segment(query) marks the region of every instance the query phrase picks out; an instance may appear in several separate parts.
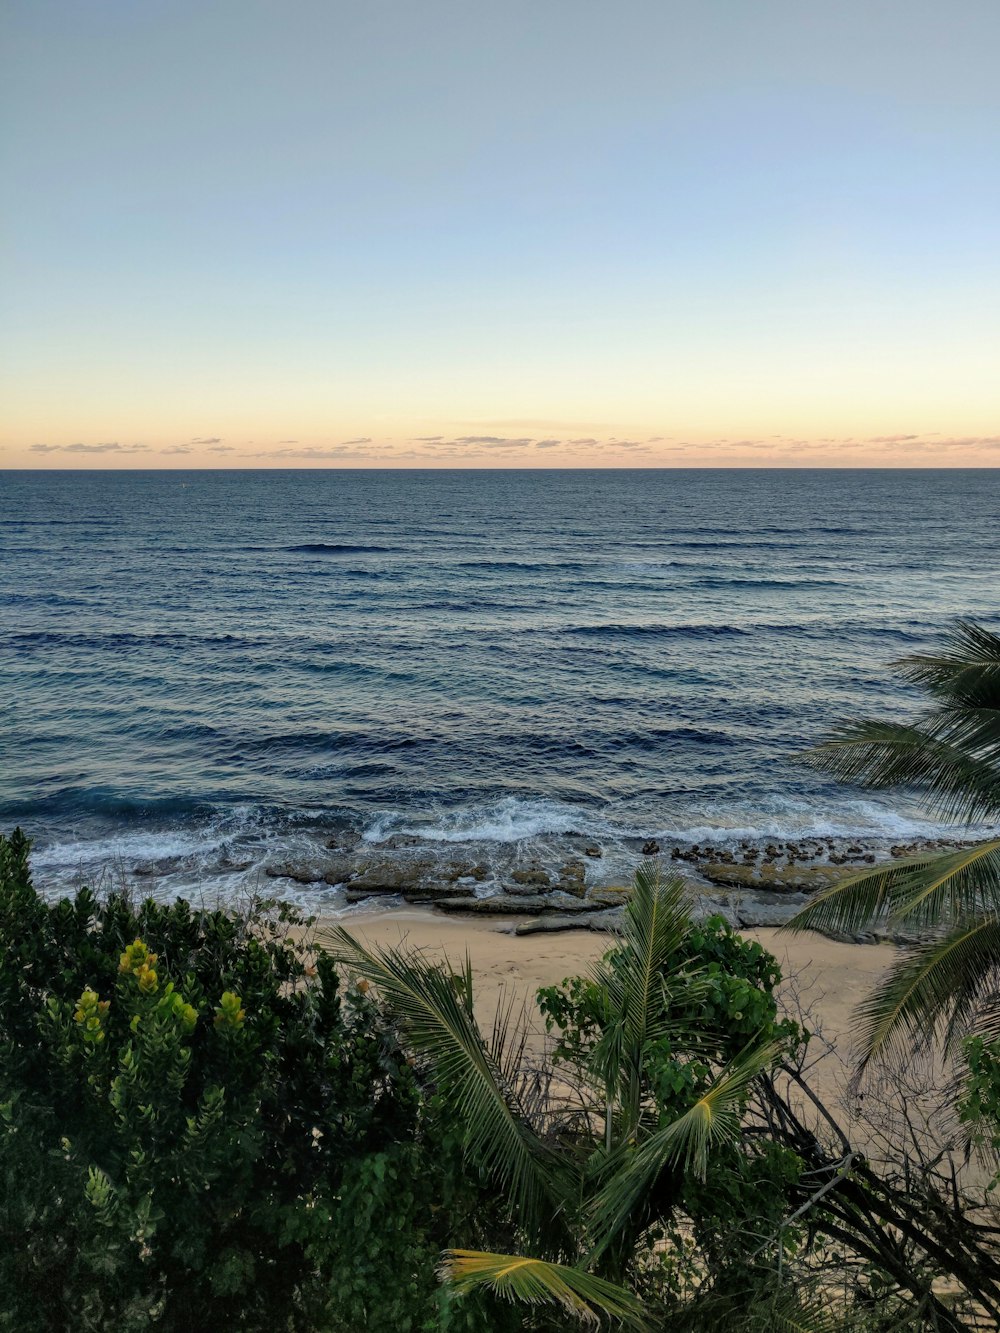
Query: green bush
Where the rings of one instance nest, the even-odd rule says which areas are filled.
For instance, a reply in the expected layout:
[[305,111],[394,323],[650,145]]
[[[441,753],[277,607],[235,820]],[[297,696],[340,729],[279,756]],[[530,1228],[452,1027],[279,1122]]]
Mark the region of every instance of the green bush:
[[440,1111],[362,983],[345,996],[330,960],[294,941],[288,927],[304,924],[291,910],[260,903],[239,914],[130,900],[123,892],[99,901],[88,889],[51,906],[32,887],[25,836],[0,837],[0,1327],[27,1333],[37,1330],[306,1330],[475,1328],[475,1307],[452,1311],[443,1303],[434,1270],[439,1251],[451,1241],[451,1219],[475,1204],[475,1184],[463,1180]]

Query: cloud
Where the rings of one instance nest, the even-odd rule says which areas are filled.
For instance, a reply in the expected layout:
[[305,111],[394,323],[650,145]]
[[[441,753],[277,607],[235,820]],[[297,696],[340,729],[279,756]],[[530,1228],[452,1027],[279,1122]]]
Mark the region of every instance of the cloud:
[[994,436],[960,437],[951,437],[943,439],[937,439],[927,446],[931,448],[946,448],[950,449],[963,448],[1000,448],[1000,435]]
[[219,453],[226,453],[235,451],[233,446],[220,445],[210,448],[208,452]]
[[465,436],[458,437],[455,443],[462,445],[478,445],[497,448],[506,447],[525,447],[533,443],[532,438],[510,438],[491,436]]
[[434,435],[436,436],[422,437],[414,437],[414,442],[421,443],[434,443],[443,441],[445,437],[441,435]]
[[333,446],[313,446],[293,448],[286,447],[252,453],[243,453],[240,457],[280,460],[284,459],[319,460],[367,459],[399,456],[383,450],[366,450],[353,447],[370,441],[366,440],[349,441]]
[[100,454],[113,452],[122,453],[134,453],[148,450],[148,446],[140,444],[122,445],[117,442],[106,442],[91,444],[77,442],[69,445],[59,445],[37,444],[31,446],[31,452],[46,453],[62,452],[77,454]]
[[590,437],[583,438],[577,438],[569,440],[569,443],[573,445],[586,446],[596,446],[599,442],[596,438]]
[[190,444],[201,445],[215,445],[222,442],[222,437],[195,437],[190,440]]
[[915,441],[921,438],[917,435],[913,434],[895,434],[868,438],[867,443],[897,443]]
[[562,442],[553,438],[536,442],[535,447],[537,449],[546,449],[558,446]]
[[278,445],[292,445],[297,444],[300,442],[296,439],[287,439],[278,441]]
[[339,447],[344,448],[352,446],[358,446],[368,444],[372,442],[371,437],[363,437],[355,439],[342,442]]
[[191,453],[189,446],[175,445],[166,448],[159,451],[161,455],[186,455]]

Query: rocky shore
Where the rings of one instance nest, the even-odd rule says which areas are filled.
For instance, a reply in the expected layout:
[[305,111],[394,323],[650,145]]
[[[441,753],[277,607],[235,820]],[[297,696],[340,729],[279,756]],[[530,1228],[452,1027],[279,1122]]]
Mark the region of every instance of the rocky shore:
[[[310,858],[266,864],[264,872],[271,879],[310,887],[335,897],[334,908],[392,906],[405,903],[432,907],[442,913],[512,920],[511,929],[520,935],[575,929],[609,930],[620,914],[633,870],[644,859],[655,859],[664,870],[679,873],[689,882],[697,916],[722,913],[738,928],[781,926],[793,917],[813,893],[885,860],[907,858],[962,844],[950,839],[873,846],[834,838],[732,843],[670,844],[652,838],[631,840],[635,846],[613,848],[613,854],[583,834],[565,834],[539,844],[494,845],[490,848],[453,846],[446,849],[413,835],[397,834],[378,843],[365,842],[359,832],[346,830],[322,844]],[[877,930],[849,938],[858,943],[897,941],[895,937]]]

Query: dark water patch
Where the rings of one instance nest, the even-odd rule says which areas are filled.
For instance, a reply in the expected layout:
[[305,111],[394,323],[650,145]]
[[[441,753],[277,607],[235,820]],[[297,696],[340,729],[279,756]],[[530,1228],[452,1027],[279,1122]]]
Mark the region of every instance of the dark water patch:
[[154,821],[171,823],[211,815],[216,811],[218,797],[157,796],[118,792],[104,787],[75,787],[71,786],[30,799],[16,799],[0,802],[0,819],[11,820],[46,818],[64,819],[69,816],[99,816],[111,821],[125,823]]
[[693,624],[681,625],[636,623],[638,624],[597,624],[562,627],[560,633],[571,636],[590,637],[604,639],[679,638],[745,637],[751,633],[749,629],[729,624]]
[[367,545],[343,543],[331,543],[318,542],[293,545],[282,549],[292,553],[304,553],[326,555],[368,554],[394,552],[400,548],[378,545]]

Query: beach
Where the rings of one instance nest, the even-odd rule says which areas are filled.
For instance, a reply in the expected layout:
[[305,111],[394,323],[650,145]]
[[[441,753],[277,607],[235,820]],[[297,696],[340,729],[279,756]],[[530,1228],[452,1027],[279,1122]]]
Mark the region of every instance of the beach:
[[[431,909],[410,908],[356,915],[346,920],[319,919],[316,928],[320,939],[329,927],[344,926],[362,943],[383,948],[405,946],[433,958],[445,958],[458,967],[468,957],[472,965],[478,1012],[482,1029],[489,1032],[499,1000],[513,996],[530,1004],[537,989],[583,973],[613,942],[613,936],[584,929],[519,936],[512,933],[518,919],[498,923],[475,918],[445,917]],[[792,1010],[799,997],[810,1011],[810,1026],[834,1046],[837,1057],[821,1069],[818,1085],[825,1096],[836,1096],[851,1060],[855,1010],[897,955],[897,946],[886,944],[857,944],[831,940],[815,932],[787,933],[770,928],[740,932],[758,942],[779,961],[783,978],[779,993]]]

